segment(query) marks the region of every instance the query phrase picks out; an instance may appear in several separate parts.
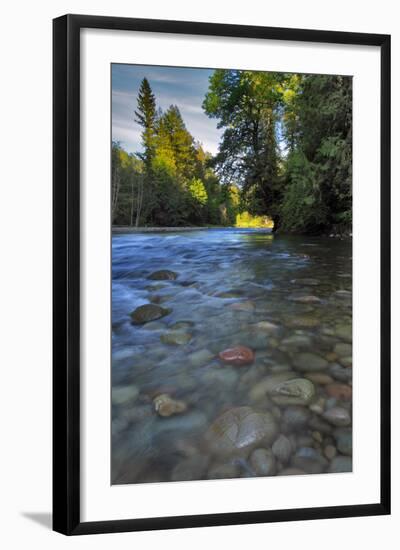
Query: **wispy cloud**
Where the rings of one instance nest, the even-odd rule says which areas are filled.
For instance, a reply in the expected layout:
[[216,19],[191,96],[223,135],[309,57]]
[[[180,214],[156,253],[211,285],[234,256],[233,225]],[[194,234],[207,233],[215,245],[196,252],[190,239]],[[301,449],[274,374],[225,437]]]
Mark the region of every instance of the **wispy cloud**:
[[113,65],[112,98],[113,140],[120,141],[129,152],[141,151],[141,130],[139,126],[134,120],[134,112],[137,107],[137,97],[141,81],[145,75],[151,84],[158,106],[164,111],[171,105],[178,106],[187,127],[194,138],[202,143],[204,148],[213,154],[217,153],[221,132],[216,127],[216,122],[206,116],[202,108],[202,103],[208,87],[208,81],[211,71],[207,69],[194,69],[159,67],[151,67],[131,65]]

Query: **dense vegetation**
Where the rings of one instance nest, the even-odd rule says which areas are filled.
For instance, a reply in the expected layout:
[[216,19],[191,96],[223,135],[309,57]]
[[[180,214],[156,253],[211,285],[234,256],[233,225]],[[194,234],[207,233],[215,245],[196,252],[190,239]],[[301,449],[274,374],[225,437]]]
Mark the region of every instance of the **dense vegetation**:
[[135,120],[142,128],[142,154],[127,154],[117,142],[112,146],[112,215],[114,224],[143,226],[215,225],[268,226],[273,219],[274,230],[303,233],[319,233],[350,230],[351,224],[351,156],[352,86],[350,77],[319,75],[306,75],[227,70],[215,70],[210,78],[209,88],[203,103],[205,114],[218,120],[218,127],[224,130],[218,154],[214,157],[207,153],[188,131],[177,106],[171,105],[167,111],[158,110],[149,82],[144,78],[139,92]]

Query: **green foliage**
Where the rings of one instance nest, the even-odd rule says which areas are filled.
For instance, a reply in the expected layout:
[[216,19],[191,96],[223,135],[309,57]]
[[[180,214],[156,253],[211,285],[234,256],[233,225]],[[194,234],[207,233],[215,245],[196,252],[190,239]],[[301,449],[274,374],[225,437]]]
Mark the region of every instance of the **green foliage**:
[[214,165],[223,182],[228,183],[235,181],[241,185],[241,207],[254,215],[269,215],[274,221],[274,230],[313,233],[328,232],[333,225],[339,224],[349,227],[351,223],[351,150],[352,86],[350,77],[322,75],[304,75],[247,71],[215,70],[210,79],[209,90],[202,105],[209,117],[218,118],[218,127],[225,129],[219,152],[214,161]]
[[178,107],[172,104],[164,113],[156,108],[156,101],[148,80],[143,78],[137,99],[136,122],[142,126],[142,138],[143,154],[129,155],[117,143],[113,144],[112,155],[112,173],[113,223],[119,225],[145,225],[170,226],[212,224],[233,224],[234,214],[230,196],[222,187],[219,179],[210,165],[211,156],[203,150],[201,144],[197,143],[187,129]]
[[207,153],[188,131],[178,107],[172,104],[165,112],[157,111],[156,100],[147,79],[143,79],[139,90],[135,120],[142,128],[142,153],[135,155],[127,153],[115,142],[112,148],[112,223],[123,225],[199,225],[206,224],[245,227],[264,227],[273,225],[274,230],[314,234],[328,232],[333,228],[347,229],[351,226],[352,182],[352,83],[349,77],[325,75],[306,75],[217,69],[211,76],[203,107],[209,117],[217,119],[217,125],[224,130],[218,154],[214,157]]
[[268,211],[272,214],[280,199],[281,191],[279,183],[279,157],[276,127],[283,99],[282,85],[284,81],[284,75],[277,73],[267,73],[252,71],[216,70],[210,78],[209,89],[203,104],[204,111],[211,117],[219,119],[218,127],[225,128],[219,152],[214,161],[217,172],[225,183],[238,182],[242,190],[242,197],[248,208],[253,214],[261,214]]
[[124,151],[118,143],[114,142],[112,145],[112,220],[113,224],[122,225],[135,225],[140,199],[140,192],[142,187],[144,167],[143,161],[139,159],[135,156]]
[[189,190],[192,200],[200,206],[204,206],[207,202],[208,198],[207,192],[204,183],[199,179],[193,178],[189,183]]
[[282,230],[292,232],[307,232],[312,233],[320,231],[325,226],[327,212],[322,200],[319,188],[316,179],[315,168],[306,158],[301,152],[295,152],[290,155],[287,163],[288,183],[281,207],[281,226]]
[[282,206],[282,227],[286,230],[311,233],[329,231],[332,226],[341,225],[345,230],[351,227],[352,181],[352,134],[351,130],[352,110],[352,92],[350,77],[319,75],[303,75],[300,80],[296,96],[288,108],[296,119],[296,127],[294,143],[285,165],[285,174],[286,192]]
[[149,176],[149,168],[153,157],[154,151],[155,128],[156,120],[156,104],[154,95],[148,81],[145,77],[142,81],[139,92],[137,102],[137,109],[134,114],[136,122],[143,128],[142,135],[142,141],[144,149],[144,152],[141,157],[145,163],[146,169]]

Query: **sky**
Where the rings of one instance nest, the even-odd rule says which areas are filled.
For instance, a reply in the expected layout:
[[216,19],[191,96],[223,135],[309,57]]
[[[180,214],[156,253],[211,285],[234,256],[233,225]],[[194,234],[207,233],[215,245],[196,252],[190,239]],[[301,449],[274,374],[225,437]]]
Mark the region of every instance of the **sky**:
[[201,142],[205,150],[213,154],[217,153],[219,142],[223,131],[217,129],[217,120],[208,118],[201,106],[208,88],[208,80],[213,71],[208,69],[198,69],[120,64],[112,64],[112,141],[118,141],[125,150],[133,153],[142,151],[141,142],[141,127],[134,121],[134,112],[137,107],[137,97],[142,78],[147,77],[156,99],[157,107],[161,107],[164,112],[172,104],[177,105],[188,130],[196,140]]

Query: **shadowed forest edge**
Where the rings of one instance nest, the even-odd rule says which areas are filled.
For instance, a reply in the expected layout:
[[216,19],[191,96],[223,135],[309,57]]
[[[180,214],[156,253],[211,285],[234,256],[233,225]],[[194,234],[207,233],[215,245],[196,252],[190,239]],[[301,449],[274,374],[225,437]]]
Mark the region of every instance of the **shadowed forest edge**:
[[217,69],[210,77],[208,90],[202,106],[208,117],[216,119],[223,132],[217,155],[211,156],[187,129],[178,106],[172,105],[164,112],[159,109],[149,81],[144,77],[139,91],[136,110],[132,115],[132,130],[137,123],[141,126],[142,153],[127,153],[117,141],[112,143],[112,225],[137,227],[202,226],[272,227],[274,231],[313,234],[347,234],[351,232],[352,96],[352,81],[350,77],[323,75],[308,75]]

